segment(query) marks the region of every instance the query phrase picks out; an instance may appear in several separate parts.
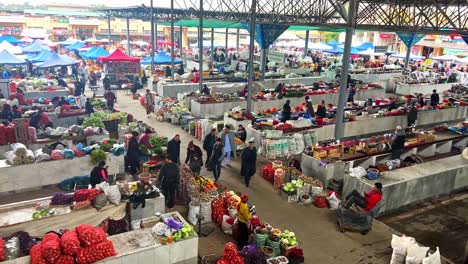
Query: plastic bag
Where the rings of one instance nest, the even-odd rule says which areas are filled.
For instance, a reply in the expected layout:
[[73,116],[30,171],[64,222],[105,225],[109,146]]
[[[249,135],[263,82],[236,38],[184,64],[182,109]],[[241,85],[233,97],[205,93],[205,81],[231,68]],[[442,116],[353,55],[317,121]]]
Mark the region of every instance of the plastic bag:
[[72,151],[74,150],[69,149],[65,149],[61,151],[62,156],[66,159],[73,159],[75,156],[74,152]]
[[422,264],[441,264],[441,258],[439,248],[437,247],[435,252],[432,254],[429,253],[429,256],[423,259]]
[[358,178],[363,177],[367,175],[367,171],[362,167],[359,166],[355,168],[351,168],[350,171],[350,176]]
[[106,195],[107,194],[101,193],[93,200],[93,204],[95,208],[99,211],[100,210],[105,206],[106,206],[108,199]]
[[336,210],[341,202],[339,198],[337,198],[335,192],[331,192],[330,196],[328,197],[327,198],[329,205],[330,210]]
[[119,205],[121,200],[121,194],[118,186],[114,185],[112,186],[110,186],[107,191],[107,197],[110,203],[115,205]]
[[234,223],[234,219],[231,217],[227,215],[223,215],[222,226],[221,226],[224,233],[227,234],[232,235],[232,227]]
[[415,242],[414,238],[410,237],[402,236],[401,237],[394,234],[393,233],[391,242],[391,246],[393,249],[392,257],[390,263],[391,264],[404,264],[405,262],[406,257],[407,253],[407,249],[410,243],[415,243]]
[[422,247],[415,243],[410,243],[407,249],[406,264],[421,264],[423,259],[425,258],[427,253],[429,249],[429,247]]

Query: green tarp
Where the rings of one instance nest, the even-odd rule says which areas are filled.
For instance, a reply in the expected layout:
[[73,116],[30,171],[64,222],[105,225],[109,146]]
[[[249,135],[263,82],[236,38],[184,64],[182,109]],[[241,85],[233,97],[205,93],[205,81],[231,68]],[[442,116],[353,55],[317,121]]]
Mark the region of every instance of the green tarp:
[[[243,28],[241,24],[237,22],[220,20],[204,20],[203,23],[203,27],[206,28]],[[199,27],[199,21],[198,19],[195,19],[191,20],[181,20],[174,23],[175,26],[190,27]]]

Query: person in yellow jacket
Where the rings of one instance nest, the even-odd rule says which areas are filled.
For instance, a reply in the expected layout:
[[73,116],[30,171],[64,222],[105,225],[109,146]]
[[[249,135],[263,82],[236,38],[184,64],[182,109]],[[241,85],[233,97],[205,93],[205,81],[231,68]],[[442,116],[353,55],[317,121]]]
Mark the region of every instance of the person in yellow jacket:
[[238,241],[237,241],[239,249],[242,249],[246,244],[247,246],[249,233],[248,226],[251,216],[251,214],[247,203],[248,201],[248,195],[246,194],[242,194],[241,196],[241,200],[238,204],[238,212],[237,216],[238,220],[239,234]]

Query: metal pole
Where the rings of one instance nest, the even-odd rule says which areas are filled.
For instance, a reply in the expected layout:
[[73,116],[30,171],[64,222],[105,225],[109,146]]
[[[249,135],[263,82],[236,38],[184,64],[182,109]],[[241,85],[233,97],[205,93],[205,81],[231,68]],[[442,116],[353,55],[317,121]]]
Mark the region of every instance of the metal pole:
[[171,62],[172,72],[171,70],[172,76],[172,83],[176,82],[175,81],[174,79],[175,71],[175,67],[174,58],[175,54],[174,53],[175,45],[174,36],[175,38],[174,31],[174,13],[173,15],[174,7],[174,0],[171,0],[171,47]]
[[265,77],[266,70],[267,66],[267,53],[266,55],[267,48],[265,48],[261,50],[261,74],[260,81],[264,81]]
[[131,52],[130,37],[130,32],[129,21],[129,17],[127,17],[126,20],[127,36],[127,52],[129,56],[131,56]]
[[236,48],[237,52],[239,50],[240,42],[240,30],[241,29],[237,28],[236,37]]
[[154,40],[155,44],[155,48],[157,52],[158,50],[157,40],[158,38],[158,28],[157,21],[154,26],[155,28],[154,36],[155,42]]
[[306,57],[308,52],[309,38],[309,32],[310,34],[309,30],[306,30],[305,45],[304,53],[304,57]]
[[228,57],[228,44],[229,32],[229,28],[226,28],[225,39],[225,61],[227,61]]
[[353,30],[356,12],[356,0],[350,0],[349,5],[348,19],[347,20],[348,26],[346,29],[346,34],[344,47],[344,51],[342,63],[342,67],[340,85],[339,97],[337,113],[337,119],[335,127],[335,139],[341,139],[344,134],[344,125],[343,121],[344,117],[344,109],[346,100],[347,90],[347,84],[349,67],[350,61],[351,49]]
[[199,84],[199,91],[201,92],[203,89],[203,18],[204,14],[203,7],[203,0],[200,0],[199,13],[199,23],[198,34],[199,40],[198,38],[199,50]]
[[248,67],[249,71],[248,78],[247,102],[247,113],[251,113],[252,105],[252,89],[254,74],[254,55],[255,33],[255,29],[256,21],[255,23],[256,15],[256,8],[257,0],[252,0],[251,14],[250,23],[250,37],[249,56],[249,60]]
[[107,19],[108,27],[108,33],[109,47],[111,43],[111,19],[110,15]]
[[150,0],[151,16],[151,76],[154,74],[155,70],[154,60],[155,52],[155,44],[154,23],[153,4],[153,0]]
[[408,47],[407,45],[406,52],[405,61],[404,65],[404,69],[407,69],[409,66],[410,57],[411,53],[411,47]]
[[211,31],[211,47],[210,60],[212,64],[214,60],[214,28],[212,28]]

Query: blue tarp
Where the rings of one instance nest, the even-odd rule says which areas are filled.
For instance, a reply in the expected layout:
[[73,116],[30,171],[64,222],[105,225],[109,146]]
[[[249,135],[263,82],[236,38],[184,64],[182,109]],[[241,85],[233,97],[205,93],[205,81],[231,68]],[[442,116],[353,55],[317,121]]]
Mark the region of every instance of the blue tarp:
[[334,46],[340,45],[340,43],[334,39],[333,39],[327,43],[325,44],[329,45]]
[[[255,25],[255,39],[256,41],[259,45],[261,49],[265,49],[269,47],[283,32],[287,30],[289,26],[285,25],[273,24],[263,24],[259,23]],[[241,23],[249,32],[251,31],[250,27],[250,23],[243,22]]]
[[365,42],[360,45],[356,47],[355,48],[359,50],[364,50],[373,49],[374,51],[375,47],[372,43],[368,42]]
[[95,46],[94,46],[89,49],[84,51],[80,51],[79,54],[81,56],[85,58],[87,58],[86,56],[92,52],[96,49],[98,48]]
[[78,64],[78,61],[74,60],[71,58],[67,56],[63,56],[56,53],[53,53],[48,60],[42,63],[40,63],[36,65],[38,68],[46,68],[60,66],[70,66]]
[[[330,50],[324,51],[328,53],[342,54],[344,53],[344,49],[336,46],[333,46],[335,47],[331,50]],[[359,54],[360,50],[359,50],[356,48],[352,47],[351,50],[351,54]]]
[[38,41],[33,41],[31,44],[22,48],[24,53],[38,53],[42,51],[43,50],[49,50],[50,52],[50,48],[47,46],[42,45],[37,42]]
[[21,59],[7,51],[8,50],[2,50],[4,51],[0,52],[0,65],[10,65],[25,64],[26,62],[25,60]]
[[[154,63],[157,65],[164,65],[171,64],[171,59],[170,57],[166,55],[164,51],[160,51],[157,55],[154,56]],[[151,57],[145,57],[140,63],[146,65],[151,64]],[[181,64],[183,60],[176,58],[174,60],[175,65],[176,64]]]
[[1,36],[0,39],[0,43],[4,41],[10,42],[9,43],[14,45],[19,44],[23,43],[22,42],[14,37],[15,36]]
[[81,55],[82,56],[88,59],[95,60],[99,57],[105,57],[110,55],[110,54],[107,50],[103,49],[105,48],[99,47],[100,48],[92,47],[95,48]]
[[47,50],[43,50],[37,54],[34,54],[28,55],[28,60],[34,63],[47,61],[50,57],[52,54],[52,52]]
[[397,34],[402,41],[404,42],[407,47],[411,47],[413,46],[423,38],[425,37],[425,34],[421,34],[402,32],[397,32]]
[[71,50],[77,50],[85,46],[85,44],[81,42],[75,42],[75,43],[70,45],[66,47],[66,49]]

